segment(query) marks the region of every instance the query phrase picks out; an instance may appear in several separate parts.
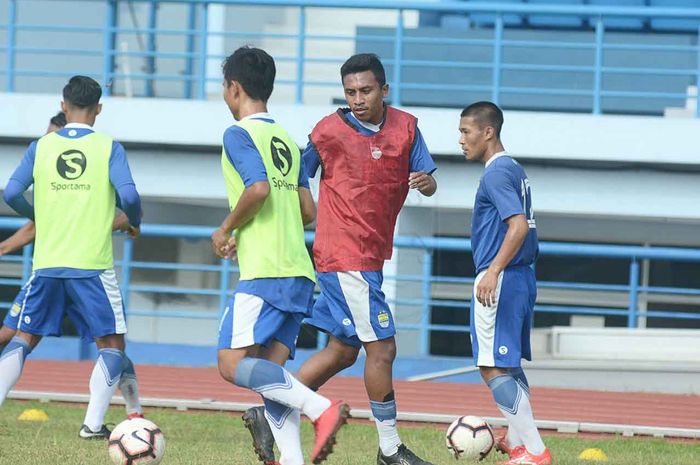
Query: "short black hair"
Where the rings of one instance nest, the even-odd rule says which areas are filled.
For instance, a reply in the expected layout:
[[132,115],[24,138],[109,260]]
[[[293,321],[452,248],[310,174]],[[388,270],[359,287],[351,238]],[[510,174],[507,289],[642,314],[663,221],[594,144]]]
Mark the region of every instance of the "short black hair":
[[239,48],[224,60],[222,67],[224,78],[226,82],[237,81],[243,88],[248,96],[255,100],[266,102],[272,94],[276,73],[276,69],[274,59],[265,51],[258,48],[248,46],[244,46]]
[[477,121],[480,126],[489,126],[493,127],[496,133],[496,136],[500,138],[501,129],[503,125],[504,119],[502,110],[494,103],[487,101],[479,101],[468,106],[461,112],[461,117],[470,117]]
[[351,56],[341,67],[341,81],[344,80],[344,77],[350,74],[358,73],[367,71],[371,71],[381,88],[386,84],[386,77],[384,68],[378,56],[373,53],[362,53]]
[[50,119],[50,124],[57,127],[62,128],[67,124],[67,122],[65,114],[61,111],[60,110],[57,114]]
[[79,108],[84,108],[93,107],[98,104],[102,94],[102,90],[98,82],[88,76],[77,75],[72,77],[63,89],[63,98],[65,102]]

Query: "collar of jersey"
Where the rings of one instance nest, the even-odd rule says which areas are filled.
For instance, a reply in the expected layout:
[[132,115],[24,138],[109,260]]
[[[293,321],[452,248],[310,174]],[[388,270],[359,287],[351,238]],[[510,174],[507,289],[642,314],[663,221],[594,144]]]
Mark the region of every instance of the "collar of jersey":
[[251,119],[257,119],[268,120],[274,122],[274,120],[272,116],[269,112],[261,112],[253,114],[252,114],[245,117],[241,119],[241,121]]
[[91,130],[93,129],[90,125],[82,123],[67,123],[64,127],[68,129],[87,129]]
[[502,151],[495,154],[486,162],[485,167],[486,168],[494,161],[498,158],[503,157],[501,156],[506,156],[508,155],[506,151]]

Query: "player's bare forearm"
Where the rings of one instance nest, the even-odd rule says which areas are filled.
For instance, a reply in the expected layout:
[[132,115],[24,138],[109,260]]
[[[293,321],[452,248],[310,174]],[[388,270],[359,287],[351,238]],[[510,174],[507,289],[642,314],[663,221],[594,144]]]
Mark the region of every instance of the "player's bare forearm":
[[513,215],[505,220],[508,227],[504,240],[496,256],[489,267],[489,271],[493,272],[497,275],[506,268],[515,256],[522,245],[529,230],[529,227],[525,215]]
[[299,187],[298,192],[303,223],[305,226],[315,221],[317,212],[315,203],[310,190],[303,187]]
[[230,234],[233,230],[241,227],[253,218],[263,206],[270,192],[270,184],[266,181],[259,181],[244,190],[232,212],[225,218],[220,227],[225,233]]
[[16,251],[33,241],[36,233],[35,228],[35,223],[32,221],[28,221],[11,236],[4,241],[0,242],[0,255],[2,255]]

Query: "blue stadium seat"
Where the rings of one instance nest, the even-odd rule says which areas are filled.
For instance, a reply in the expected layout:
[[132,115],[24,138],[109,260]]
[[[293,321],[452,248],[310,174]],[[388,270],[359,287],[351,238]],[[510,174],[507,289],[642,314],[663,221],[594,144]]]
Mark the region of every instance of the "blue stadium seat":
[[444,28],[463,29],[468,29],[470,25],[470,18],[464,15],[454,14],[446,14],[441,17],[440,22],[440,26]]
[[[474,13],[469,16],[474,25],[484,27],[491,27],[495,24],[496,16],[495,14],[484,13],[478,12],[480,13]],[[506,26],[519,26],[523,24],[523,15],[507,14],[503,16],[503,24]],[[523,0],[472,0],[470,1],[481,3],[523,3]]]
[[[700,22],[698,19],[666,18],[655,18],[651,20],[651,27],[656,30],[663,31],[692,32],[697,33]],[[663,7],[674,7],[695,8],[700,7],[700,2],[697,0],[650,0],[650,6]]]
[[[562,28],[581,28],[584,23],[584,18],[579,16],[545,15],[533,14],[528,17],[530,25],[539,27]],[[543,5],[547,4],[552,5],[580,5],[584,4],[584,0],[528,0],[528,3],[535,5]]]
[[[603,23],[606,29],[608,28],[622,30],[642,30],[645,26],[645,18],[623,17],[614,16],[612,17],[603,17]],[[627,6],[642,7],[647,5],[647,0],[588,0],[588,3],[592,5],[617,6]],[[596,28],[597,18],[589,18],[590,27]]]

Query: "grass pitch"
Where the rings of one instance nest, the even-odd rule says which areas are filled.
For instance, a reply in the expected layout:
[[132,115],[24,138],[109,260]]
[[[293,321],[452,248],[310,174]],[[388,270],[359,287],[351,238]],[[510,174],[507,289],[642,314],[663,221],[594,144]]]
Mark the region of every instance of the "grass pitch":
[[[110,465],[105,441],[82,441],[77,435],[84,413],[84,406],[67,404],[7,401],[0,411],[0,464],[17,465]],[[240,415],[224,412],[180,412],[170,409],[147,409],[148,418],[158,424],[164,432],[167,442],[166,454],[162,463],[168,465],[255,465],[259,464],[252,451],[249,434],[243,426]],[[595,464],[577,459],[581,451],[587,448],[600,448],[606,452],[609,465],[700,465],[700,441],[672,441],[660,439],[649,439],[610,437],[590,439],[573,436],[552,435],[544,437],[557,465],[578,465]],[[377,442],[375,426],[365,421],[347,425],[340,433],[335,451],[324,464],[330,465],[372,465],[376,464]],[[415,426],[401,428],[402,439],[418,455],[438,465],[456,463],[444,446],[444,426]],[[21,421],[16,418],[28,408],[40,408],[48,414],[50,420],[41,422]],[[307,457],[311,450],[312,430],[309,422],[305,420],[303,430],[304,450]],[[113,408],[108,413],[107,422],[119,423],[124,417],[123,408]],[[504,458],[494,451],[481,464],[492,464]]]

